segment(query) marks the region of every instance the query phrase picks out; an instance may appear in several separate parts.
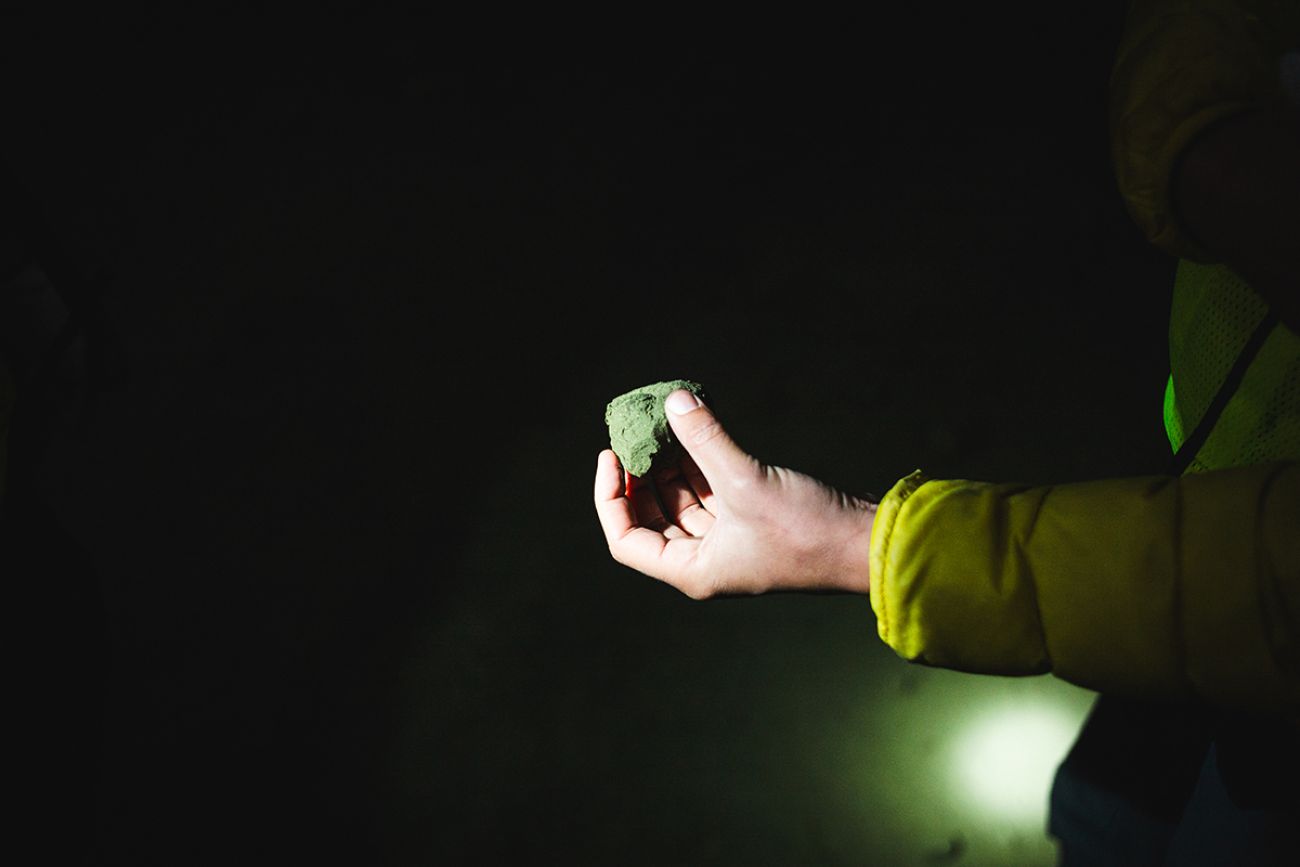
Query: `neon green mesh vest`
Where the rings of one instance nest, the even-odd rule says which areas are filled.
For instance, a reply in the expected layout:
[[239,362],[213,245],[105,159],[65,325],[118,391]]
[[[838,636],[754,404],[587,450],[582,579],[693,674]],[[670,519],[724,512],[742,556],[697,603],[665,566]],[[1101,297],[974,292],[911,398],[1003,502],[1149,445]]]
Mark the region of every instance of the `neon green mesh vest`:
[[[1170,191],[1176,161],[1198,134],[1214,123],[1238,113],[1288,102],[1300,108],[1300,85],[1287,58],[1300,47],[1300,3],[1295,0],[1130,0],[1110,85],[1111,152],[1119,188],[1131,216],[1152,243],[1179,259],[1169,332],[1171,373],[1164,401],[1164,420],[1170,442],[1176,451],[1197,426],[1268,307],[1262,298],[1226,267],[1210,263],[1215,259],[1182,232],[1173,212]],[[1189,473],[1300,457],[1300,338],[1281,324],[1273,329],[1188,469]]]
[[[1267,311],[1267,303],[1227,267],[1179,261],[1170,320],[1170,374],[1164,400],[1164,422],[1171,445],[1176,451],[1200,420],[1244,345]],[[1269,335],[1187,471],[1197,472],[1283,460],[1300,460],[1300,336],[1279,324]]]

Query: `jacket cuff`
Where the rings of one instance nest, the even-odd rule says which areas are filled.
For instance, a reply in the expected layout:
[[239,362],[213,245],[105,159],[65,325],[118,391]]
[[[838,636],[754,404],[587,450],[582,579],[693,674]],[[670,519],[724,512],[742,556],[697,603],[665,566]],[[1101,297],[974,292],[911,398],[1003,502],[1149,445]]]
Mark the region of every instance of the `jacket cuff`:
[[869,565],[870,573],[869,594],[872,607],[877,619],[877,630],[880,637],[887,645],[893,646],[891,639],[897,630],[890,619],[891,609],[888,603],[885,588],[891,576],[889,566],[889,551],[898,517],[907,498],[927,480],[922,471],[918,469],[895,484],[880,502],[875,516],[870,544]]
[[1009,551],[1021,543],[1016,528],[1031,525],[1046,490],[962,480],[930,480],[917,471],[899,482],[882,501],[873,530],[870,592],[880,638],[902,658],[923,664],[986,674],[1019,675],[1043,673],[1051,669],[1031,575]]

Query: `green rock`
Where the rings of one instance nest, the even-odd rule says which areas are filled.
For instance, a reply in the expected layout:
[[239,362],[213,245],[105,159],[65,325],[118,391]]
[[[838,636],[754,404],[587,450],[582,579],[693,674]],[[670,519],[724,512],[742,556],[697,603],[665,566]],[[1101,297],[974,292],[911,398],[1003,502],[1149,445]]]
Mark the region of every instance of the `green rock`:
[[677,389],[686,389],[705,400],[705,391],[699,383],[680,379],[650,384],[618,396],[608,403],[605,413],[605,420],[609,430],[610,444],[625,469],[634,476],[642,477],[653,470],[668,466],[677,461],[681,454],[681,447],[673,436],[665,413],[664,402],[668,394]]

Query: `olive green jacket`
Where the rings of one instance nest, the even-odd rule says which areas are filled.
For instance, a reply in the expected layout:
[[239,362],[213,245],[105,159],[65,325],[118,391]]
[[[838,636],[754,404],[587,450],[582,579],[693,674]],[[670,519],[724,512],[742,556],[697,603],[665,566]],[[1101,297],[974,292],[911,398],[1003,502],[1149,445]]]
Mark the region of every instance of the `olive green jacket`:
[[[1247,712],[1283,713],[1300,720],[1300,337],[1279,325],[1254,361],[1187,474],[1038,486],[927,479],[920,471],[898,482],[881,501],[872,533],[871,600],[881,638],[905,659],[965,671],[1010,675],[1050,673],[1099,692],[1150,698],[1192,698]],[[1167,429],[1175,449],[1200,418],[1267,305],[1226,268],[1212,264],[1180,231],[1168,195],[1177,156],[1208,124],[1279,97],[1273,72],[1280,49],[1300,46],[1300,3],[1289,0],[1138,0],[1132,4],[1111,82],[1111,138],[1118,185],[1130,212],[1151,241],[1180,259],[1171,320],[1171,376],[1164,409]]]
[[873,527],[870,594],[881,638],[906,659],[959,670],[1009,675],[1051,672],[1078,685],[1103,692],[1147,697],[1196,698],[1249,711],[1300,713],[1300,463],[1286,462],[1172,477],[1158,476],[1037,487],[968,481],[928,480],[918,473],[901,480],[881,502]]

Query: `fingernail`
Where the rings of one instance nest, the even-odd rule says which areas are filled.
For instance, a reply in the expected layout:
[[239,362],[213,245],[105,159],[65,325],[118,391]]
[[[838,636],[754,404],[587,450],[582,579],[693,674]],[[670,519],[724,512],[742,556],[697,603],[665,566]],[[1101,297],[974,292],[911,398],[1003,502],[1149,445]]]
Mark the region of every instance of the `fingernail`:
[[692,411],[703,405],[697,396],[685,389],[679,389],[672,392],[665,401],[666,408],[675,414],[681,415]]

